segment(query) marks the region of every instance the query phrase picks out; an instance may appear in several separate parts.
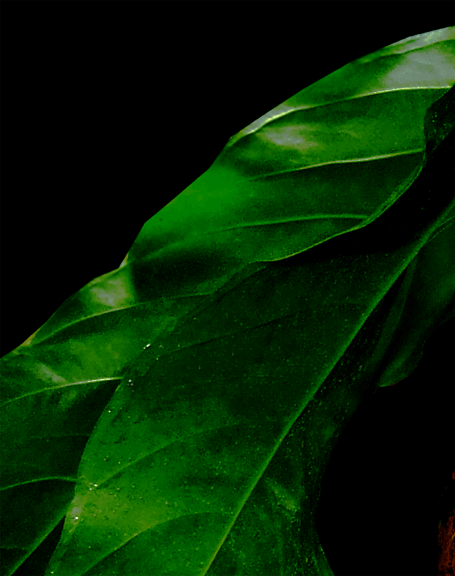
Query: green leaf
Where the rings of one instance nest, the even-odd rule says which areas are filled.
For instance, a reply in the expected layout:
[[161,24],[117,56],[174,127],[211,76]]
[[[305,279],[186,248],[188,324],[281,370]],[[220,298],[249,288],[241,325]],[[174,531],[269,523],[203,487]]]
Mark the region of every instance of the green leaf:
[[145,224],[120,268],[92,281],[65,302],[43,326],[23,344],[0,360],[2,379],[2,462],[3,574],[10,576],[65,518],[63,533],[45,574],[56,576],[150,574],[175,576],[332,575],[314,525],[321,480],[334,444],[364,395],[405,377],[416,367],[428,336],[454,314],[454,191],[443,184],[453,171],[455,28],[448,28],[406,39],[357,60],[308,87],[231,137],[211,168]]

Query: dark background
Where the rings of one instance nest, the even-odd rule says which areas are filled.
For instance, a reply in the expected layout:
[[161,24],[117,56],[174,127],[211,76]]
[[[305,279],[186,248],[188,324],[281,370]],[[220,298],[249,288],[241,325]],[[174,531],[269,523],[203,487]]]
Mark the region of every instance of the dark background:
[[[242,6],[225,3],[206,4],[142,5],[131,11],[116,11],[115,6],[97,16],[96,10],[46,15],[48,7],[18,15],[3,14],[2,47],[2,187],[1,210],[1,356],[14,349],[40,327],[66,299],[91,280],[119,266],[145,222],[207,170],[231,136],[303,88],[353,60],[409,36],[455,25],[453,2],[283,2]],[[432,336],[417,374],[394,387],[379,390],[363,402],[334,452],[323,487],[318,524],[322,543],[336,575],[437,575],[437,525],[454,501],[450,479],[454,466],[454,324],[452,320]]]

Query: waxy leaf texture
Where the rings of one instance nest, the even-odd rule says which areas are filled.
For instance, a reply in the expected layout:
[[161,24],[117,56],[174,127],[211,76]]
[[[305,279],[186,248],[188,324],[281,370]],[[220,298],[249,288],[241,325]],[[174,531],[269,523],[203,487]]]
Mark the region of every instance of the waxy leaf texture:
[[1,419],[2,575],[11,576],[65,516],[64,531],[46,570],[46,576],[158,575],[163,576],[332,576],[313,521],[322,477],[336,440],[364,395],[407,377],[417,366],[430,333],[454,315],[454,194],[443,182],[453,174],[455,54],[455,28],[447,28],[404,39],[349,64],[308,87],[231,137],[211,167],[145,224],[120,268],[93,280],[66,301],[34,335],[0,360],[2,382]]

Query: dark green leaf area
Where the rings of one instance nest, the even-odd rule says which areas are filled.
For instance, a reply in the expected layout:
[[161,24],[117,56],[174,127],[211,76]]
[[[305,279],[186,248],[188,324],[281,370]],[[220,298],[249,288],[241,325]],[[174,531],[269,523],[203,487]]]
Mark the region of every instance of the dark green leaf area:
[[[373,312],[323,385],[309,403],[276,453],[239,516],[210,569],[209,574],[216,576],[246,576],[250,574],[332,574],[315,528],[314,522],[320,491],[320,484],[331,452],[363,395],[374,387],[374,375],[381,352],[387,344],[382,331],[383,319],[389,315],[391,306],[398,293],[407,285],[407,275],[405,271]],[[231,571],[224,572],[225,565],[231,567]]]
[[[44,576],[48,564],[52,555],[53,554],[61,536],[64,524],[64,517],[62,517],[60,521],[49,534],[25,561],[20,565],[18,569],[14,571],[14,576]],[[38,498],[39,494],[35,494],[36,498]]]
[[[428,110],[425,116],[425,127],[424,125],[426,144],[426,156],[431,156],[441,143],[455,127],[455,86],[452,86],[444,95],[433,103]],[[452,166],[448,163],[447,167]]]
[[[346,351],[359,330],[394,285],[433,228],[429,227],[413,242],[395,246],[391,253],[370,250],[375,239],[368,227],[343,238],[343,247],[330,242],[290,259],[251,269],[241,282],[232,281],[226,289],[176,327],[172,334],[143,351],[116,391],[88,443],[79,468],[80,480],[73,503],[74,515],[68,518],[68,544],[62,546],[53,566],[71,566],[76,573],[103,574],[113,563],[136,557],[133,549],[146,531],[155,541],[169,522],[173,525],[174,540],[162,539],[162,549],[173,562],[212,562],[211,534],[220,545],[232,529],[236,519],[298,418],[307,412],[318,391]],[[349,393],[361,395],[358,386],[371,386],[372,375],[391,336],[387,333],[378,350],[378,334],[370,339],[371,352],[359,361],[356,378],[353,368],[329,388],[338,398],[332,405],[347,416]],[[333,436],[340,419],[336,417],[320,419],[322,427],[308,424],[312,446],[322,445]],[[197,516],[196,554],[189,548],[179,549],[179,534],[187,531],[188,514]],[[161,554],[149,555],[149,562],[160,562]],[[380,234],[382,217],[375,222]],[[310,466],[311,456],[303,460]],[[380,317],[372,325],[380,326]],[[323,436],[315,440],[315,431]],[[306,493],[313,499],[311,487]],[[279,489],[272,481],[273,492]]]
[[[56,539],[54,532],[61,523],[60,532],[63,527],[62,521],[66,513],[68,504],[74,495],[74,488],[75,482],[56,480],[42,480],[42,481],[19,486],[0,492],[0,504],[2,512],[2,574],[9,574],[13,573],[18,576],[42,576],[58,541],[60,534]],[[16,572],[15,567],[22,565]],[[27,555],[34,551],[32,555]],[[37,560],[42,557],[42,561]]]
[[[3,464],[0,471],[2,489],[0,493],[2,516],[2,574],[10,574],[33,552],[55,527],[67,512],[67,507],[73,497],[79,463],[87,441],[102,411],[112,395],[118,380],[78,385],[56,386],[35,391],[4,404],[1,411],[1,428],[3,438],[9,438],[8,442],[0,442],[0,458]],[[21,365],[14,362],[16,351],[3,358],[2,383],[5,389],[8,385],[14,386],[15,378],[27,376],[27,372],[10,372],[8,368]]]
[[[145,561],[134,552],[147,533],[161,552],[148,556],[158,569],[167,554],[171,574],[195,559],[207,566],[213,561],[213,549],[225,542],[232,531],[234,538],[228,565],[243,555],[235,527],[243,514],[250,515],[246,525],[257,526],[256,512],[246,510],[258,497],[266,517],[273,516],[267,499],[279,498],[284,508],[281,519],[297,564],[303,561],[295,546],[300,504],[306,497],[305,510],[317,501],[316,471],[324,469],[325,447],[372,382],[406,304],[419,264],[419,255],[429,237],[444,248],[444,229],[436,235],[438,222],[454,205],[446,190],[429,200],[427,174],[437,166],[438,153],[399,201],[368,226],[280,262],[250,265],[186,318],[165,339],[159,339],[140,354],[112,398],[87,445],[79,468],[80,479],[72,506],[75,512],[66,519],[70,530],[52,564],[54,568],[61,563],[57,573],[66,574],[65,565],[80,574],[102,575],[117,563]],[[306,482],[286,485],[279,476],[266,480],[274,458],[282,461],[281,450],[297,421],[307,430],[310,451],[296,461],[305,462]],[[317,571],[326,562],[308,523],[307,541],[314,544],[308,560]],[[319,392],[336,394],[326,408],[336,412],[311,419]],[[191,524],[196,534],[192,546],[182,549],[179,543]],[[360,344],[356,337],[368,318],[375,331]],[[279,565],[280,547],[268,561]],[[356,346],[357,369],[348,358]],[[437,306],[438,314],[445,306],[448,293]],[[165,535],[170,524],[173,528],[172,542]],[[399,224],[411,218],[405,232]],[[262,562],[252,553],[249,562]],[[295,432],[305,445],[304,433]],[[194,514],[196,524],[187,523]],[[432,280],[424,276],[430,289]],[[334,381],[338,369],[343,373]]]

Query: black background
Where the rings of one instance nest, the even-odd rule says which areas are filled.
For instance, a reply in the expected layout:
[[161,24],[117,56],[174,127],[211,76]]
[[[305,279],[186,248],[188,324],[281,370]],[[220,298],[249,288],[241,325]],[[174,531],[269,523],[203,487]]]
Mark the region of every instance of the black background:
[[[117,4],[100,14],[94,8],[46,15],[48,7],[18,15],[4,14],[2,37],[1,355],[13,350],[41,326],[66,299],[94,278],[119,266],[145,222],[207,170],[231,136],[303,88],[353,60],[406,37],[455,24],[453,2],[282,2],[235,5],[224,2],[211,4],[133,5],[134,9],[116,11]],[[430,341],[418,372],[393,388],[381,389],[364,401],[335,449],[323,486],[318,523],[322,543],[336,575],[437,575],[437,525],[452,504],[454,373],[454,323],[450,320]]]

